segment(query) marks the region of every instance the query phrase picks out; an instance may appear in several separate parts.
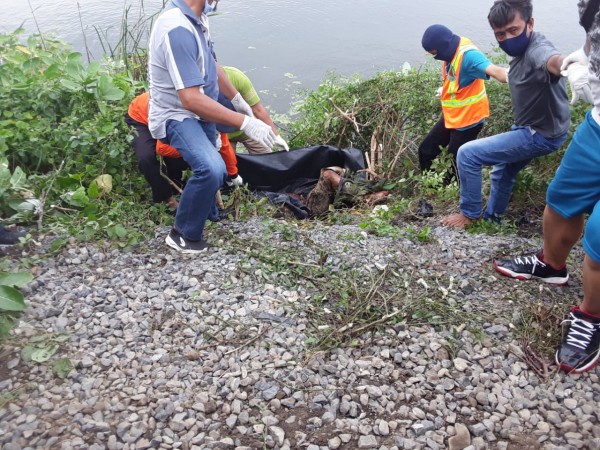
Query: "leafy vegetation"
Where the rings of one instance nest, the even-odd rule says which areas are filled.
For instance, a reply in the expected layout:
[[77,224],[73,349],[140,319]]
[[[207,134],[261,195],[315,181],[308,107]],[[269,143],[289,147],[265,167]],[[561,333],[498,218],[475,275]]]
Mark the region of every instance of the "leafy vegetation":
[[0,337],[5,336],[17,325],[21,312],[25,310],[27,306],[24,300],[24,296],[17,288],[24,285],[33,279],[32,275],[28,272],[18,272],[12,273],[4,272],[0,272]]
[[[439,67],[427,66],[420,69],[403,72],[381,72],[371,79],[330,77],[313,92],[305,93],[306,98],[298,103],[296,112],[299,117],[289,126],[292,146],[312,145],[320,143],[344,147],[356,147],[368,153],[374,143],[382,149],[375,161],[369,161],[377,174],[396,180],[405,180],[399,186],[397,194],[404,197],[412,197],[417,193],[423,197],[435,200],[438,205],[456,204],[458,196],[458,185],[454,183],[445,183],[446,171],[450,166],[450,157],[446,154],[434,161],[433,171],[423,176],[418,173],[417,147],[441,115],[439,101],[434,94],[441,81]],[[511,208],[516,214],[525,209],[540,209],[545,203],[545,191],[568,145],[568,141],[559,151],[545,157],[536,159],[518,175]],[[490,104],[491,113],[480,136],[484,137],[506,131],[512,124],[510,91],[507,86],[492,80],[486,83]],[[582,120],[586,110],[586,105],[579,105],[572,110],[572,130]],[[489,179],[485,178],[484,189],[489,189]]]
[[[122,119],[130,101],[144,86],[142,63],[144,51],[137,47],[134,53],[128,54],[112,49],[121,59],[84,62],[81,54],[73,52],[65,43],[35,35],[29,36],[24,43],[20,31],[0,35],[0,157],[0,213],[2,222],[22,222],[37,219],[39,230],[57,235],[53,249],[59,249],[70,235],[80,240],[111,239],[124,247],[141,241],[160,223],[168,224],[172,219],[161,206],[147,207],[145,182],[136,169],[129,145],[129,130]],[[445,183],[445,170],[451,159],[447,156],[438,159],[432,173],[422,176],[417,172],[416,147],[439,117],[439,101],[434,94],[440,82],[438,67],[426,66],[421,69],[404,72],[383,72],[370,79],[329,77],[316,91],[308,93],[299,105],[289,131],[294,146],[328,143],[342,147],[352,146],[365,150],[374,174],[395,181],[395,198],[413,198],[417,194],[443,204],[455,203],[458,191],[457,183]],[[562,154],[558,153],[538,160],[520,174],[515,191],[517,207],[539,207],[543,202],[543,192]],[[487,84],[491,102],[492,115],[482,133],[486,135],[506,130],[511,123],[509,91],[505,85],[492,81]],[[233,198],[230,203],[239,218],[245,203]],[[110,177],[111,189],[100,188],[98,176]],[[574,123],[584,111],[575,109]],[[253,208],[256,215],[262,207],[259,202]],[[380,149],[376,154],[367,150]]]
[[[130,101],[144,86],[144,82],[135,80],[130,69],[131,65],[109,59],[84,63],[81,54],[72,51],[67,44],[33,34],[23,43],[19,32],[0,35],[0,119],[0,210],[2,222],[24,222],[36,218],[41,231],[57,235],[53,249],[59,249],[70,235],[80,240],[111,238],[124,247],[137,243],[154,230],[157,224],[171,220],[160,205],[148,208],[142,197],[146,192],[145,183],[135,166],[129,144],[131,138],[123,117]],[[112,185],[106,189],[108,179]]]

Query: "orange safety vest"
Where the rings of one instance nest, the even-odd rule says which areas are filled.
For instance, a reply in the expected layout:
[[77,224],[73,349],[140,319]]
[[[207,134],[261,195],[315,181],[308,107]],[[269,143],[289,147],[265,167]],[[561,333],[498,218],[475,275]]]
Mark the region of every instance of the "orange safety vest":
[[[128,115],[134,120],[145,125],[148,125],[149,92],[145,92],[137,96],[130,104],[128,110]],[[238,171],[237,166],[237,160],[234,149],[231,144],[226,133],[220,133],[222,145],[219,152],[225,163],[228,175],[232,176],[237,175]],[[157,140],[156,147],[156,153],[164,157],[177,158],[181,158],[180,154],[175,148]]]
[[468,127],[478,123],[489,116],[489,103],[483,79],[477,79],[467,86],[460,89],[460,74],[462,62],[465,52],[469,50],[478,49],[470,40],[461,36],[459,45],[447,71],[448,63],[444,61],[443,72],[443,87],[441,97],[442,110],[444,119],[445,127],[449,129],[458,129]]

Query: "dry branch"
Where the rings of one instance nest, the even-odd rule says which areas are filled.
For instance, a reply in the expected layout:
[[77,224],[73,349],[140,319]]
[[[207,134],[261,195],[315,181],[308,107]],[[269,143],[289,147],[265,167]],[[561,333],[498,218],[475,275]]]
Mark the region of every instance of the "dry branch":
[[355,118],[348,113],[339,108],[334,102],[332,98],[329,98],[329,100],[336,110],[345,118],[353,124],[355,129],[358,134],[360,134],[359,124],[357,122]]

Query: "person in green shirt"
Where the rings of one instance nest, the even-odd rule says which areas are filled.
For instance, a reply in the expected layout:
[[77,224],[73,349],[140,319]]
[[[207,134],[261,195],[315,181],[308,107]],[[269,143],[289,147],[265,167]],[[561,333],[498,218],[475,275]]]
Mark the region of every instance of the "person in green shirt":
[[[234,67],[228,66],[222,66],[225,73],[231,84],[235,87],[242,97],[250,106],[255,117],[270,126],[275,134],[280,135],[268,112],[260,102],[260,98],[250,80],[242,71]],[[245,147],[249,154],[260,154],[272,152],[272,149],[264,147],[257,142],[246,136],[244,132],[240,130],[221,129],[221,131],[227,132],[230,142],[235,150],[237,143],[241,143]],[[231,102],[223,96],[219,95],[219,103],[230,108],[234,107],[227,104]],[[287,144],[283,147],[287,150],[289,149]]]

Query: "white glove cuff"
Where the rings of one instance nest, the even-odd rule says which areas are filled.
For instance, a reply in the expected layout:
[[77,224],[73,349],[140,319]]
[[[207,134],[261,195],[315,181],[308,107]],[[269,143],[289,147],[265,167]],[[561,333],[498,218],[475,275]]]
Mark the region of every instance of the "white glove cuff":
[[248,124],[250,120],[250,117],[246,115],[244,115],[244,119],[242,125],[241,124],[240,130],[242,130],[243,131]]

